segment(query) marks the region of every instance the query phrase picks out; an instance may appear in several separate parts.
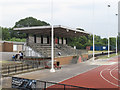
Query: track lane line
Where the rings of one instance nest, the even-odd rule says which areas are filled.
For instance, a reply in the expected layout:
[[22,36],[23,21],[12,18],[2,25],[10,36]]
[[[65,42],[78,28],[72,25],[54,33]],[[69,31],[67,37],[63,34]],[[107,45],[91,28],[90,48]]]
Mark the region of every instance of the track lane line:
[[119,79],[114,76],[113,77],[112,71],[116,69],[118,66],[116,66],[116,67],[111,70],[110,69],[110,74],[115,80],[120,81]]
[[[103,71],[108,70],[108,68],[112,67],[113,65],[110,66],[100,71],[100,76],[106,81],[111,84],[115,86],[120,87],[120,85],[118,85],[108,80],[102,75]],[[114,65],[116,65],[115,63]]]

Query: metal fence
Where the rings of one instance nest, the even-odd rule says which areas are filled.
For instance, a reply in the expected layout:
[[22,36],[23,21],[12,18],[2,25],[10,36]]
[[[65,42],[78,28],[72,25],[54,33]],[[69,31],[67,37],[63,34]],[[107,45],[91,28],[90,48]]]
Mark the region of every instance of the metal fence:
[[70,89],[81,90],[98,90],[96,89],[83,87],[72,85],[65,84],[53,82],[44,81],[38,80],[28,79],[16,77],[12,77],[12,88],[17,88],[18,90],[18,88],[22,90],[55,90],[53,89],[57,90],[61,89],[59,90],[65,90],[69,89],[70,90]]
[[50,82],[37,80],[37,84],[36,87],[42,90],[49,90],[50,88],[50,90],[54,89],[58,90],[56,89],[65,90],[70,89],[74,89],[77,90],[75,89],[80,90],[98,90],[96,89],[83,87],[72,85],[65,84],[53,82]]
[[[105,55],[109,54],[107,53],[109,52],[103,52],[101,53],[95,54],[95,57]],[[113,51],[111,52],[110,53],[111,54],[115,53],[117,52]]]

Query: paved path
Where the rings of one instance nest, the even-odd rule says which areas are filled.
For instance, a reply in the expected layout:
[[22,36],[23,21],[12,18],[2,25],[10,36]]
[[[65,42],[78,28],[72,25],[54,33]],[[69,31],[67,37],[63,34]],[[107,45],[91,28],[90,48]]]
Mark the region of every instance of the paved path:
[[84,72],[85,72],[94,68],[98,67],[100,65],[90,65],[90,61],[89,61],[87,62],[86,62],[78,64],[74,64],[63,66],[62,65],[62,69],[56,70],[56,72],[55,73],[51,73],[49,69],[37,71],[32,72],[24,74],[19,75],[15,75],[15,77],[19,77],[33,79],[41,80],[46,81],[59,82],[72,77]]

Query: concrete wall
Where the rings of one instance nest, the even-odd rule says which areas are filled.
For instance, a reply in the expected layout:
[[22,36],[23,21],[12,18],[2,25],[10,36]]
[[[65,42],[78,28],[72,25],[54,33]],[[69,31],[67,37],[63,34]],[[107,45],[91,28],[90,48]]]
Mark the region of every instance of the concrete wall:
[[36,37],[36,39],[37,43],[41,43],[41,37]]
[[62,44],[62,39],[59,39],[59,44]]
[[47,44],[47,38],[45,37],[43,37],[43,43],[46,44]]
[[34,37],[33,36],[29,36],[29,40],[28,38],[29,42],[28,40],[29,43],[34,43]]
[[64,44],[66,44],[66,40],[64,38],[63,43]]
[[18,49],[17,52],[20,51],[24,50],[23,49],[23,46],[21,45],[17,45]]
[[0,57],[1,55],[0,60],[11,60],[13,55],[18,54],[15,52],[0,52]]
[[88,54],[84,54],[80,57],[82,57],[82,61],[85,61],[89,59],[88,56]]

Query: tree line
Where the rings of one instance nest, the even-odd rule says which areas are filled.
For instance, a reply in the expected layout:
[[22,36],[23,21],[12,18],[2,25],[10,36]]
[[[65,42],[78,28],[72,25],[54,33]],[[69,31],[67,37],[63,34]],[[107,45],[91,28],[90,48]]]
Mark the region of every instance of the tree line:
[[[50,24],[44,21],[37,20],[37,19],[32,17],[28,17],[23,19],[22,19],[15,23],[15,24],[12,28],[8,28],[0,27],[2,29],[0,29],[2,32],[2,40],[11,41],[25,42],[26,38],[26,34],[25,33],[21,33],[17,31],[14,31],[13,28],[29,27],[36,26],[46,26],[50,25]],[[85,49],[87,45],[88,46],[92,46],[93,44],[93,36],[91,35],[87,35],[89,36],[82,36],[74,38],[69,38],[68,40],[68,44],[71,46],[75,46],[79,49]],[[98,46],[107,46],[108,44],[108,39],[106,38],[102,38],[99,36],[95,35],[95,45]],[[114,37],[110,38],[110,43],[111,49],[115,49],[116,45],[116,38],[112,38]],[[120,34],[119,33],[118,40],[118,48],[120,49],[119,45],[120,41],[119,43],[120,38]]]
[[26,34],[25,33],[21,33],[17,31],[14,31],[13,28],[29,27],[36,26],[45,26],[50,25],[50,24],[44,21],[37,20],[36,18],[31,17],[27,17],[27,18],[19,20],[19,21],[15,23],[15,24],[12,28],[8,28],[0,27],[1,29],[0,30],[2,30],[2,40],[11,41],[25,42],[26,38]]
[[[69,38],[69,45],[71,46],[75,46],[79,49],[86,49],[87,46],[93,46],[93,35],[90,35],[86,36],[81,36],[78,38]],[[99,36],[95,35],[94,37],[95,39],[94,44],[95,42],[95,46],[108,46],[108,39],[106,38],[102,38]],[[115,38],[113,37],[111,38],[110,39],[110,48],[111,50],[115,50],[116,49],[116,38]],[[118,40],[117,41],[120,40],[120,37],[117,38]],[[118,47],[119,48],[120,50],[120,47]],[[119,41],[118,43],[120,43]]]

